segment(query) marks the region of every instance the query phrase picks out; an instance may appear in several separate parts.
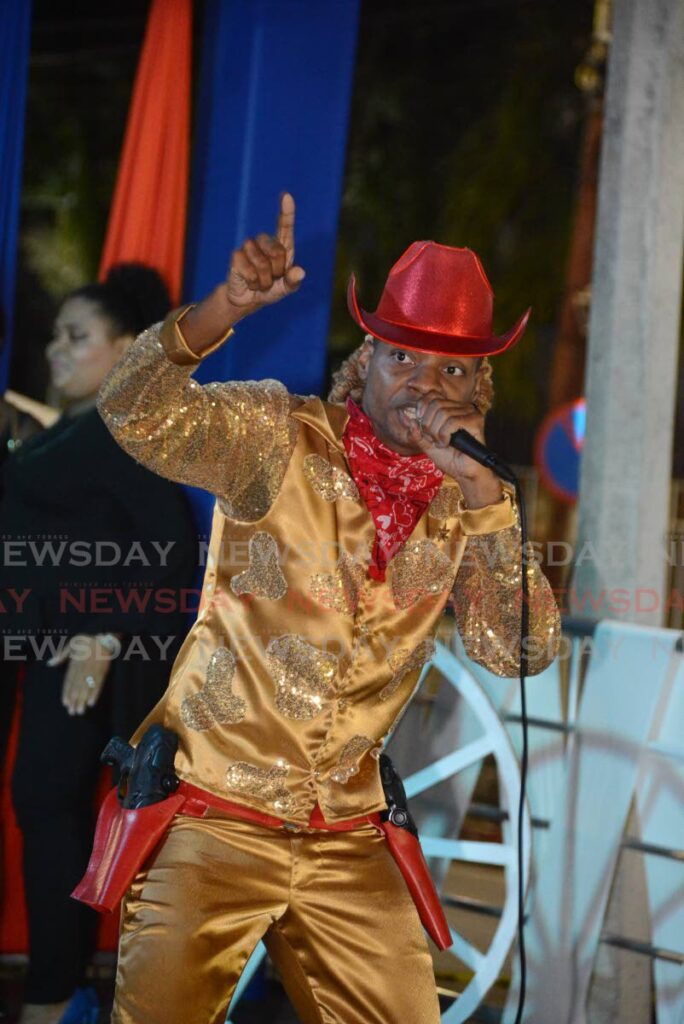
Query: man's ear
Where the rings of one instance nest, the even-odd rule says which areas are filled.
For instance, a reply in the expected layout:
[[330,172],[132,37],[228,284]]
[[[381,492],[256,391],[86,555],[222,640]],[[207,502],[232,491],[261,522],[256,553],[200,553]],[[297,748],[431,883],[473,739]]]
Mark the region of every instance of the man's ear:
[[485,356],[481,361],[476,372],[474,389],[471,400],[479,412],[484,415],[488,412],[491,407],[493,400],[492,368],[488,359]]
[[375,343],[373,337],[367,333],[363,344],[360,349],[357,362],[357,368],[359,376],[364,383],[367,379],[369,366],[375,347]]

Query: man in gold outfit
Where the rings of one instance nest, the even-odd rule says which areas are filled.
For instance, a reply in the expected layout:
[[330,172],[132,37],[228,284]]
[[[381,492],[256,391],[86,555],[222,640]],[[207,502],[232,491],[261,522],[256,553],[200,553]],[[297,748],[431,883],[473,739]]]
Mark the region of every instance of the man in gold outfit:
[[[196,306],[186,307],[142,334],[107,379],[99,396],[99,412],[122,447],[147,467],[173,480],[205,488],[217,498],[199,614],[175,662],[167,694],[138,732],[158,721],[180,736],[176,770],[184,783],[208,799],[201,817],[178,813],[157,853],[136,878],[124,902],[114,1020],[118,1024],[220,1024],[237,981],[254,946],[263,938],[302,1022],[312,1024],[437,1024],[439,1011],[430,954],[415,908],[376,819],[385,802],[378,772],[378,753],[414,689],[447,601],[451,600],[468,654],[502,676],[517,675],[520,610],[519,525],[510,490],[494,474],[448,445],[452,433],[462,426],[481,441],[491,392],[489,355],[516,343],[528,315],[503,337],[491,332],[492,293],[477,257],[469,250],[416,242],[393,268],[375,315],[360,309],[352,282],[349,309],[368,337],[339,375],[329,402],[291,395],[278,381],[199,384],[191,376],[201,359],[227,340],[239,319],[298,290],[306,274],[294,261],[294,200],[283,195],[275,236],[259,235],[233,254],[229,278]],[[556,654],[559,631],[557,607],[538,565],[530,567],[530,672],[540,672]]]

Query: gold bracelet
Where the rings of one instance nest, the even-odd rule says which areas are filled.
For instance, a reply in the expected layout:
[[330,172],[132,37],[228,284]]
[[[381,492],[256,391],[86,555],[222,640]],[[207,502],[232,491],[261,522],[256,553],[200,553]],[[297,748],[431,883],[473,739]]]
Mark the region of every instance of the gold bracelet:
[[225,334],[215,341],[198,352],[193,351],[188,345],[181,331],[180,324],[183,319],[190,310],[195,308],[197,304],[191,304],[186,307],[174,321],[174,327],[175,337],[180,351],[185,357],[183,361],[188,363],[201,361],[227,341],[234,334],[234,330],[231,326]]

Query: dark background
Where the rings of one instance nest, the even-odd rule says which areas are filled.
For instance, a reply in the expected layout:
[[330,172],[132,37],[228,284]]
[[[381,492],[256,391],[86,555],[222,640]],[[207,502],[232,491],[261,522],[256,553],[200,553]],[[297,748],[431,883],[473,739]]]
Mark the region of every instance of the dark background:
[[[495,330],[505,331],[530,304],[534,314],[524,342],[495,364],[498,398],[489,423],[489,441],[515,462],[530,463],[533,434],[547,406],[546,390],[561,299],[585,105],[573,79],[590,41],[592,0],[367,0],[362,5],[330,329],[331,366],[359,340],[346,311],[344,296],[349,271],[356,270],[363,305],[374,310],[388,269],[412,241],[423,238],[473,248],[481,256],[495,291]],[[35,0],[29,85],[22,218],[18,321],[12,387],[42,399],[46,385],[41,349],[49,338],[52,305],[62,294],[96,275],[148,7],[147,2],[101,0],[98,5]],[[202,3],[195,3],[195,73],[201,56]]]

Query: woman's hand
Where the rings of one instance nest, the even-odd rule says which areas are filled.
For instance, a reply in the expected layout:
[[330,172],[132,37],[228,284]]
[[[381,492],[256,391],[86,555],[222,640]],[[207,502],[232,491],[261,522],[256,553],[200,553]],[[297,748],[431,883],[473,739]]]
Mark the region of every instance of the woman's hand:
[[52,667],[60,665],[68,660],[68,666],[64,677],[62,689],[62,703],[70,715],[83,715],[87,708],[95,706],[101,694],[113,653],[99,643],[97,636],[75,635],[60,652],[48,661],[48,665]]

